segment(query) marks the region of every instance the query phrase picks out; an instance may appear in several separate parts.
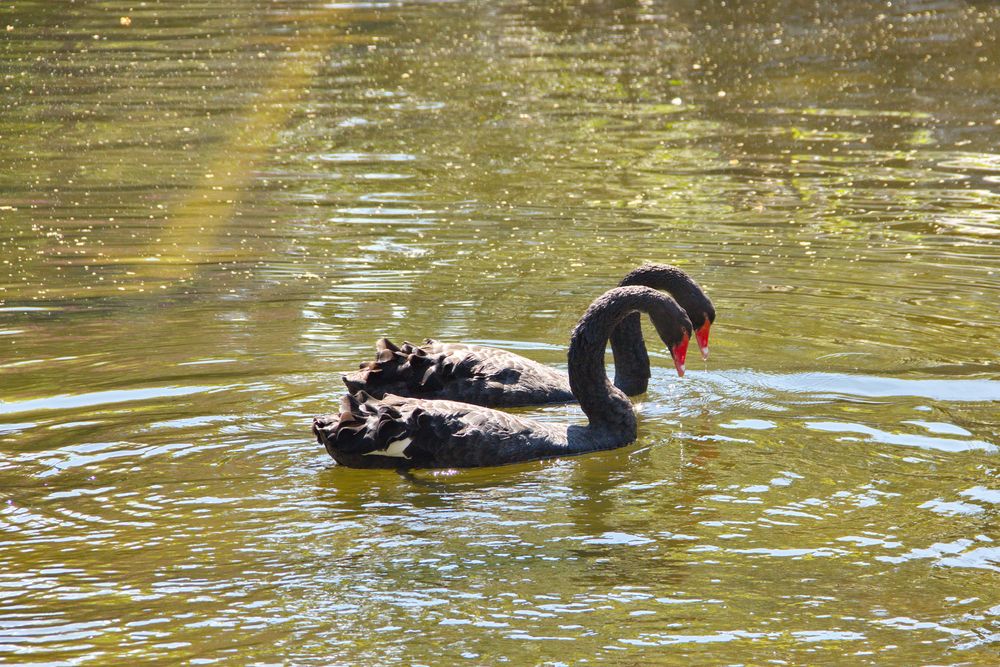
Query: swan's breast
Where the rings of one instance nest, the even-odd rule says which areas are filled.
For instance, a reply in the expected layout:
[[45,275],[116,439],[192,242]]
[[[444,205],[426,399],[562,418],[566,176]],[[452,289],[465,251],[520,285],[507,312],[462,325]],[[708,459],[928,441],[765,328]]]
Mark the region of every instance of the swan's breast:
[[363,455],[369,456],[373,455],[395,457],[399,457],[409,459],[410,457],[405,455],[404,451],[411,441],[411,437],[391,442],[385,449],[368,452]]

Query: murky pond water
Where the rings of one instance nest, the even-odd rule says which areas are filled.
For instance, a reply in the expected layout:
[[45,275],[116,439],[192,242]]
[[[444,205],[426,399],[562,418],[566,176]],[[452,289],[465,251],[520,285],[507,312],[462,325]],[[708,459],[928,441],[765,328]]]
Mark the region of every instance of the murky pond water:
[[[989,2],[644,2],[354,3],[284,2],[56,3],[13,2],[0,23],[0,662],[66,664],[709,664],[995,664],[1000,633],[1000,458],[1000,75],[1000,8]],[[643,261],[676,263],[705,285],[719,310],[710,359],[678,380],[666,353],[657,353],[636,444],[613,452],[501,468],[403,474],[337,468],[309,434],[310,416],[331,410],[342,391],[338,374],[371,357],[377,337],[487,342],[563,366],[569,331],[590,300]],[[542,419],[583,421],[578,407],[558,406],[519,411]]]

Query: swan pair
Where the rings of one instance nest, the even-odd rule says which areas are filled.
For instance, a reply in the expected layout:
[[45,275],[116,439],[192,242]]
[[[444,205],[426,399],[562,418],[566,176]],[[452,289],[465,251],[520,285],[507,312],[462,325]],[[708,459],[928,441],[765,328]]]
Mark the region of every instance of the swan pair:
[[[617,448],[636,440],[637,419],[628,395],[645,393],[650,375],[648,355],[643,341],[639,313],[645,311],[672,356],[678,373],[682,377],[689,338],[694,334],[703,357],[707,359],[709,329],[716,316],[712,302],[689,276],[675,266],[645,265],[629,273],[618,286],[594,300],[572,332],[568,357],[569,376],[531,360],[503,350],[473,345],[441,343],[429,339],[419,347],[406,342],[399,348],[384,338],[377,343],[377,358],[343,377],[350,393],[341,400],[340,413],[314,418],[313,432],[338,464],[360,468],[439,467],[471,467],[496,465]],[[585,426],[542,423],[492,409],[578,400],[590,423]],[[604,361],[605,349],[610,339],[616,370],[614,385],[607,378]]]

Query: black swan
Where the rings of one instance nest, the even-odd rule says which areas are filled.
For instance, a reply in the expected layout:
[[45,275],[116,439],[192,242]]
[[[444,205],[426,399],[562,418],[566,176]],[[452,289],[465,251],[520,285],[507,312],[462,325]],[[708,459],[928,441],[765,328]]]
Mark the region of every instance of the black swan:
[[[387,394],[420,398],[453,400],[490,407],[509,407],[575,401],[566,374],[509,351],[487,347],[457,343],[443,343],[429,339],[419,346],[404,342],[399,348],[384,338],[376,342],[377,356],[375,361],[361,363],[361,370],[342,376],[350,394],[362,391],[379,398]],[[715,318],[715,310],[711,301],[692,278],[680,269],[669,265],[648,264],[631,271],[618,286],[639,285],[667,291],[686,312],[693,326],[702,357],[707,359],[709,330]],[[632,397],[646,392],[650,372],[650,364],[642,333],[639,313],[632,313],[624,319],[610,336],[615,365],[614,385]],[[683,377],[687,343],[671,350],[678,374]]]
[[648,313],[660,338],[671,351],[686,343],[693,330],[686,313],[672,298],[646,286],[612,288],[593,302],[573,330],[568,355],[569,385],[590,422],[585,426],[549,424],[466,403],[386,395],[381,401],[362,391],[343,397],[340,413],[314,418],[313,433],[338,464],[359,468],[466,467],[489,466],[616,448],[636,440],[637,419],[630,399],[607,379],[604,359],[609,336],[625,317],[637,311]]

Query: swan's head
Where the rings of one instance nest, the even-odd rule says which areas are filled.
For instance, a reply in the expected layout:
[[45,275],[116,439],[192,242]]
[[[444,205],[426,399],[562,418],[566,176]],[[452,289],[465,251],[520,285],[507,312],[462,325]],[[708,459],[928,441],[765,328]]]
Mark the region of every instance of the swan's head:
[[692,323],[685,311],[671,298],[663,296],[659,303],[659,307],[650,310],[649,315],[656,329],[659,336],[670,352],[679,376],[683,377],[685,370],[685,364],[688,345],[694,331]]
[[643,285],[668,292],[684,310],[690,319],[701,354],[702,358],[707,360],[709,352],[708,342],[710,329],[716,317],[716,313],[713,303],[696,282],[682,270],[674,266],[663,264],[646,264],[632,271],[622,280],[621,285]]
[[709,332],[716,316],[714,305],[707,295],[695,284],[691,281],[690,285],[685,285],[681,287],[676,287],[670,292],[677,302],[686,312],[691,322],[696,340],[703,360],[707,360],[709,355]]

